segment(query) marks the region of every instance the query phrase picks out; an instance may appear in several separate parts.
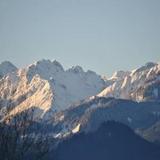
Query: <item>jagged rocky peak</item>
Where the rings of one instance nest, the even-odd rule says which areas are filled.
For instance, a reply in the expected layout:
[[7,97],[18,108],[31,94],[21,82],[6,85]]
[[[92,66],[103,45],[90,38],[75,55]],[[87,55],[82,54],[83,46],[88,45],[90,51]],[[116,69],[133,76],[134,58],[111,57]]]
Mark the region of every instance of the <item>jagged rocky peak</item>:
[[157,63],[151,62],[147,62],[145,65],[139,68],[134,70],[134,73],[140,72],[151,69],[152,68],[158,65]]
[[113,84],[108,87],[99,94],[97,95],[102,96],[106,96],[104,97],[112,96],[117,98],[130,99],[138,101],[151,100],[159,98],[159,91],[160,91],[158,86],[160,82],[159,83],[160,75],[160,65],[156,63],[150,62],[148,63],[147,63],[141,67],[132,71],[133,72],[122,72],[124,71],[117,72],[112,76],[111,80],[115,81],[114,82]]
[[64,71],[64,69],[60,62],[59,62],[56,60],[55,59],[52,63],[57,67],[63,71]]
[[[15,74],[11,74],[4,78],[0,85],[0,93],[4,94],[4,97],[10,98],[14,100],[14,109],[21,108],[24,110],[29,109],[27,108],[35,106],[41,109],[45,112],[49,109],[53,111],[58,111],[63,110],[67,108],[71,105],[91,96],[98,94],[102,89],[106,87],[105,82],[100,76],[93,72],[84,72],[80,66],[73,67],[69,70],[64,70],[61,64],[55,60],[56,61],[52,61],[43,59],[32,64],[25,68],[18,70]],[[48,118],[48,113],[47,116]]]
[[49,69],[53,69],[54,68],[58,70],[64,70],[62,65],[57,61],[56,60],[52,61],[44,59],[37,61],[33,64],[29,65],[28,69],[29,68],[34,68],[34,67],[38,69],[43,69],[41,68]]
[[12,66],[16,68],[10,61],[4,61],[0,63],[1,68],[3,66]]
[[112,79],[120,79],[124,78],[124,77],[129,75],[131,73],[129,71],[125,71],[119,70],[121,71],[116,71],[111,78]]
[[69,72],[80,73],[84,72],[83,68],[82,67],[77,65],[78,66],[74,66],[68,69]]
[[57,61],[56,60],[52,61],[44,59],[39,61],[38,61],[33,64],[28,66],[26,70],[27,72],[27,76],[30,81],[33,77],[33,76],[37,74],[41,76],[39,77],[41,77],[48,80],[54,75],[59,72],[64,72],[64,70],[61,64]]
[[43,59],[43,60],[38,61],[33,64],[30,65],[25,69],[27,73],[27,76],[30,82],[31,80],[36,74],[40,75],[41,78],[49,80],[55,78],[55,76],[61,77],[61,79],[63,75],[70,75],[71,74],[76,76],[77,75],[81,75],[81,77],[89,77],[94,78],[96,77],[103,80],[101,77],[94,72],[89,70],[85,72],[81,66],[74,66],[66,70],[63,67],[59,62],[55,60],[53,61]]
[[151,62],[147,62],[145,65],[145,66],[150,68],[155,66],[156,64],[157,66],[157,63]]
[[1,63],[0,66],[0,77],[2,77],[7,74],[13,72],[17,70],[17,67],[12,64],[12,63],[8,61],[5,61]]

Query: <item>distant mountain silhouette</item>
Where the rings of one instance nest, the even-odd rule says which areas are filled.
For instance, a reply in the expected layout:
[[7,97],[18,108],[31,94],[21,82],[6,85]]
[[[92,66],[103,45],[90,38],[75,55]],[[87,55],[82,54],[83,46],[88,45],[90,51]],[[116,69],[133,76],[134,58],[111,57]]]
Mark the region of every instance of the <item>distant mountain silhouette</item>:
[[56,151],[56,153],[54,156],[56,160],[160,160],[160,148],[154,144],[147,141],[143,139],[134,133],[130,128],[125,125],[118,122],[116,122],[110,121],[103,124],[101,126],[97,131],[88,133],[87,134],[83,133],[76,135],[75,135],[71,138],[66,140],[60,144]]

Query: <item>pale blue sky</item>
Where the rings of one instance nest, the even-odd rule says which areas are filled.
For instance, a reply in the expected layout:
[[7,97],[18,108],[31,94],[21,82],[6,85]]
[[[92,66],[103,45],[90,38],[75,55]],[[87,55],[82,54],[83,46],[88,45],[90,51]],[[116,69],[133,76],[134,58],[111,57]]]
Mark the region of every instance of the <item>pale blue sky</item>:
[[9,60],[18,66],[23,66],[32,62],[43,58],[48,59],[55,59],[61,62],[66,68],[77,64],[82,66],[85,70],[90,69],[95,71],[100,74],[111,75],[116,70],[124,69],[125,70],[134,68],[149,61],[160,61],[160,0],[0,0],[0,61]]

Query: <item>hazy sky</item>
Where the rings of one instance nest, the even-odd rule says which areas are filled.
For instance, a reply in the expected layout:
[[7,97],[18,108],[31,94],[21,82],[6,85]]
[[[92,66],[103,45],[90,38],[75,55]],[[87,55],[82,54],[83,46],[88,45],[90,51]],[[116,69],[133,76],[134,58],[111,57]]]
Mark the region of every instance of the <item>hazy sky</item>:
[[100,74],[104,74],[109,75],[116,70],[125,70],[134,68],[149,61],[160,61],[160,0],[0,0],[0,61],[9,60],[18,66],[23,66],[32,62],[43,58],[48,59],[55,59],[61,62],[66,68],[77,64],[82,66],[85,70],[90,69],[95,71]]

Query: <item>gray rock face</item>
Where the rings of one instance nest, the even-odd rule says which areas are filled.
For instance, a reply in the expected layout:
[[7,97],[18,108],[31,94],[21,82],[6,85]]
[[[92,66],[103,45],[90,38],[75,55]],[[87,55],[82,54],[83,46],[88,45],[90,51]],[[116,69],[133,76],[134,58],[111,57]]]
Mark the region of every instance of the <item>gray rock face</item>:
[[0,66],[0,78],[1,78],[5,75],[9,73],[15,72],[17,70],[16,66],[14,66],[11,62],[7,61],[5,61],[1,63]]

